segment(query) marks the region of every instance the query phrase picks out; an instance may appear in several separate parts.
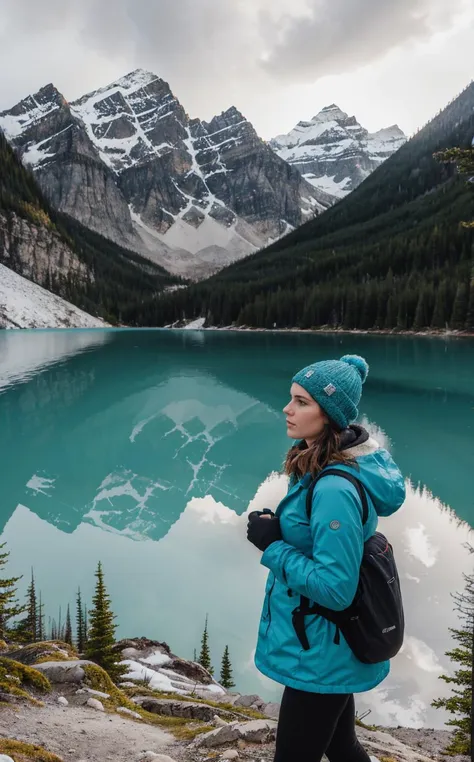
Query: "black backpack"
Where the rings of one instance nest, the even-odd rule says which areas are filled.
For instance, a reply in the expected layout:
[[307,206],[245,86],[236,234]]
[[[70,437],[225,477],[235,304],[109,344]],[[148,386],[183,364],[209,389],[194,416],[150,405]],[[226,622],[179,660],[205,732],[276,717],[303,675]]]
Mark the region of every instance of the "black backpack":
[[[299,605],[293,612],[293,626],[304,650],[309,650],[310,646],[305,629],[305,615],[320,615],[336,625],[334,644],[340,644],[340,631],[356,657],[362,662],[368,664],[378,663],[394,657],[399,651],[403,643],[404,629],[404,615],[399,578],[392,547],[384,535],[377,532],[365,543],[360,572],[358,590],[352,603],[347,609],[337,612],[309,601],[307,597],[301,596]],[[306,512],[309,520],[312,512],[312,497],[315,486],[320,479],[329,475],[337,475],[348,480],[356,487],[362,504],[363,514],[362,522],[364,526],[368,519],[369,509],[366,491],[363,485],[354,475],[336,468],[328,468],[320,473],[311,483],[308,489],[306,501]]]

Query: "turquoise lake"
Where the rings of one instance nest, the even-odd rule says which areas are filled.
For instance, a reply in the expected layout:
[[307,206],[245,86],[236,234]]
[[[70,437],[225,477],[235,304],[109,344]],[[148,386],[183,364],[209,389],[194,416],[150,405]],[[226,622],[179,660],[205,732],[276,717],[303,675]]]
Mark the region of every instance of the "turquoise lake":
[[217,676],[225,644],[229,645],[237,689],[278,700],[282,688],[257,673],[252,661],[266,572],[259,564],[259,552],[245,540],[246,514],[249,508],[275,507],[286,492],[286,479],[278,473],[289,444],[283,414],[293,373],[308,363],[348,353],[364,354],[370,366],[359,418],[392,452],[408,481],[407,502],[396,515],[379,523],[394,545],[403,585],[407,623],[404,650],[393,660],[391,677],[376,690],[357,697],[359,712],[371,709],[370,721],[379,724],[442,727],[446,717],[429,703],[448,689],[438,676],[454,668],[444,654],[452,645],[448,628],[459,625],[451,594],[463,588],[463,572],[472,572],[473,558],[466,547],[474,522],[474,339],[215,331],[122,330],[76,331],[0,331],[0,459],[1,465],[0,538],[11,552],[8,573],[25,575],[20,588],[23,595],[32,566],[45,605],[46,621],[74,603],[77,587],[90,602],[97,563],[101,559],[117,619],[119,637],[145,636],[168,643],[176,654],[192,659],[208,613],[211,652]]

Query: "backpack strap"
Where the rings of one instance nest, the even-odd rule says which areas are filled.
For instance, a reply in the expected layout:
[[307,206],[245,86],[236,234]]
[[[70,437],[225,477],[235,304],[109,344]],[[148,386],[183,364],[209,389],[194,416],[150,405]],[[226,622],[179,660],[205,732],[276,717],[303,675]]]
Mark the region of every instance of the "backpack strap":
[[[309,599],[304,596],[300,596],[300,605],[292,611],[292,616],[293,626],[300,642],[304,650],[309,650],[310,646],[306,633],[305,620],[305,616],[319,614],[336,625],[334,640],[335,644],[339,645],[340,641],[340,632],[339,625],[343,617],[348,616],[350,611],[353,607],[354,603],[344,612],[334,612],[321,606],[315,602],[311,603]],[[369,512],[369,508],[366,491],[361,481],[352,474],[341,469],[335,468],[328,468],[320,472],[312,481],[307,491],[306,504],[306,514],[310,521],[312,510],[312,499],[315,487],[319,480],[324,477],[330,475],[337,475],[351,482],[356,489],[362,504],[362,524],[365,525],[368,519]]]
[[313,479],[308,489],[306,499],[306,513],[309,520],[311,518],[312,508],[312,499],[315,487],[319,480],[324,477],[330,475],[337,475],[351,482],[356,489],[360,498],[363,510],[362,517],[362,524],[365,525],[368,519],[369,509],[366,491],[360,480],[352,474],[341,469],[329,467],[323,470]]

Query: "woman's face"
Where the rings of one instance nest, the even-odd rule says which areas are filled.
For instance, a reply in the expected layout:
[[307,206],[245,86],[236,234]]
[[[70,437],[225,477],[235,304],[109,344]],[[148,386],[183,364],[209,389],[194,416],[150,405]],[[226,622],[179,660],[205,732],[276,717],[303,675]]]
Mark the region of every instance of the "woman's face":
[[318,403],[299,384],[293,383],[290,390],[291,400],[286,406],[283,411],[286,416],[288,436],[294,439],[304,439],[308,445],[312,444],[328,422],[328,418]]

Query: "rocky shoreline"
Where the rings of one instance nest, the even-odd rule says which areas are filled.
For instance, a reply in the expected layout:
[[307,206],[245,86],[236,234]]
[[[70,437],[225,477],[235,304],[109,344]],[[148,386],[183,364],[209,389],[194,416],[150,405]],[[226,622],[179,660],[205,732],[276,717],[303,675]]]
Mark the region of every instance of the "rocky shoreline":
[[[0,648],[0,683],[2,687],[0,711],[0,761],[7,762],[1,755],[13,743],[40,745],[51,756],[11,756],[12,761],[81,762],[200,762],[213,759],[269,762],[273,759],[279,704],[266,702],[257,695],[247,695],[225,690],[200,664],[182,659],[173,653],[167,644],[145,638],[121,640],[115,648],[128,672],[116,687],[98,666],[83,659],[70,647],[58,642],[49,642],[14,648]],[[427,762],[445,759],[443,751],[450,739],[450,732],[430,729],[374,728],[360,723],[357,734],[373,760],[384,762]],[[466,762],[466,757],[452,757],[457,762]],[[8,677],[12,682],[12,690],[8,692]],[[4,670],[10,664],[11,675]]]

